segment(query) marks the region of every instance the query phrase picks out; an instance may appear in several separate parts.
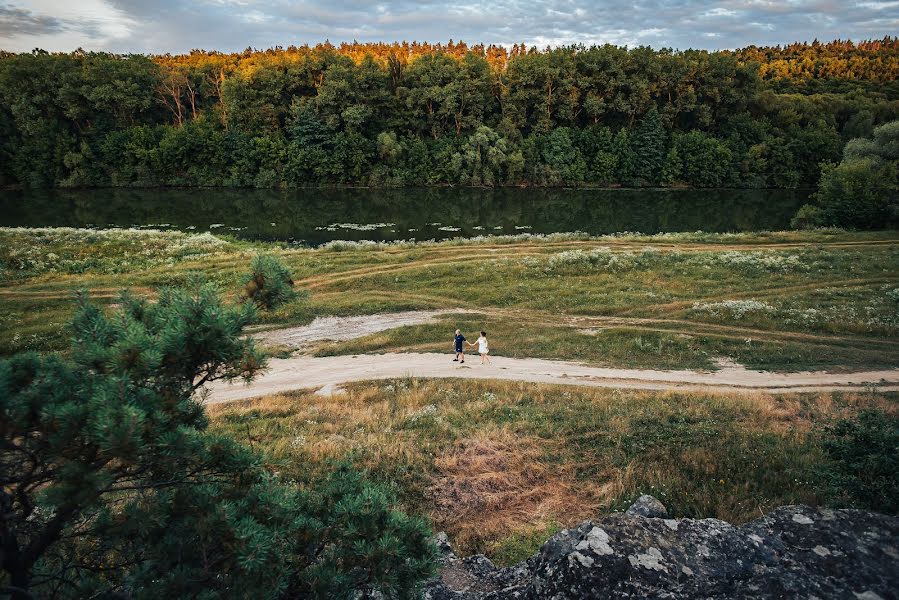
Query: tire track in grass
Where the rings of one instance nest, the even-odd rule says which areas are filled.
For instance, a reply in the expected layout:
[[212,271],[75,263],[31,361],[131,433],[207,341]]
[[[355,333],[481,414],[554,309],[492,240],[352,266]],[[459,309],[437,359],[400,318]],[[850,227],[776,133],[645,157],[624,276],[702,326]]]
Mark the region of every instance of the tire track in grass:
[[697,297],[685,300],[654,304],[650,304],[624,309],[615,315],[626,316],[645,311],[657,314],[676,315],[690,309],[696,303],[711,303],[732,300],[771,298],[827,287],[842,286],[858,288],[863,288],[886,284],[899,284],[899,277],[874,277],[876,278],[830,280],[826,280],[788,286],[770,287],[753,290],[737,291],[711,296]]
[[[453,316],[462,319],[494,318],[494,326],[505,323],[526,323],[554,328],[562,327],[589,335],[584,329],[599,328],[609,331],[679,335],[692,338],[699,337],[741,342],[748,338],[756,342],[779,345],[791,343],[804,345],[807,349],[849,349],[876,356],[878,352],[891,352],[899,355],[899,340],[876,339],[850,336],[821,335],[798,332],[785,332],[670,319],[604,317],[561,315],[517,309],[509,310],[488,309],[469,314],[461,313]],[[437,349],[446,344],[436,341],[425,341],[414,343],[372,347],[368,352],[386,352],[391,353]],[[323,350],[327,350],[326,354],[348,354],[357,346],[347,348],[338,342],[318,346],[312,353],[319,354]],[[448,318],[453,313],[449,313],[429,324],[451,330],[457,324]],[[390,334],[380,331],[359,338],[382,337],[381,344],[389,344]],[[269,341],[277,342],[277,329],[268,332]]]
[[[17,299],[28,300],[55,300],[74,299],[76,294],[79,291],[76,287],[66,291],[46,290],[20,290],[0,289],[0,298],[15,300]],[[84,290],[90,298],[100,299],[111,298],[117,298],[121,293],[123,288],[88,288]],[[140,286],[127,286],[128,290],[144,295],[152,296],[156,293],[153,288]]]
[[[369,265],[364,267],[333,273],[319,274],[301,279],[296,283],[310,289],[316,289],[334,283],[339,283],[372,275],[380,275],[456,263],[462,258],[469,260],[486,260],[500,258],[517,258],[529,256],[541,256],[548,253],[542,250],[555,249],[548,244],[538,244],[521,245],[521,251],[514,247],[499,245],[496,250],[488,253],[479,253],[472,255],[472,251],[483,251],[484,247],[475,245],[467,247],[453,248],[451,252],[442,253],[437,257],[425,257],[413,261],[384,265]],[[803,248],[818,249],[825,245],[804,243],[802,244],[783,244],[767,246],[693,246],[687,247],[675,245],[663,246],[650,246],[657,250],[671,252],[686,251],[693,252],[712,251],[716,252],[733,251],[744,251],[764,249],[786,249]],[[573,243],[569,242],[559,247],[566,248],[586,246],[598,248],[606,245],[593,242],[585,242]],[[870,243],[851,243],[829,244],[827,248],[837,248],[842,246],[855,247]],[[648,244],[631,244],[637,248],[648,248]],[[626,251],[631,248],[613,248],[614,251]],[[888,246],[899,242],[891,242],[887,244],[873,244],[879,246]]]

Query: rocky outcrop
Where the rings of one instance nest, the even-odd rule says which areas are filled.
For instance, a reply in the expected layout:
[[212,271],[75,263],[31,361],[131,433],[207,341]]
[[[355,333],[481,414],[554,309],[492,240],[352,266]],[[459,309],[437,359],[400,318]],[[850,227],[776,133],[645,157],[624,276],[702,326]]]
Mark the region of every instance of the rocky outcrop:
[[668,519],[664,505],[650,496],[641,497],[625,514],[615,514],[596,522],[587,522],[552,536],[535,556],[511,568],[498,569],[483,555],[461,559],[455,555],[445,535],[439,535],[437,541],[443,555],[442,577],[429,583],[424,596],[430,600],[460,600],[622,598],[718,598],[723,599],[774,598],[887,600],[899,597],[899,518],[861,511],[818,509],[805,506],[784,506],[757,520],[738,527],[716,519]]

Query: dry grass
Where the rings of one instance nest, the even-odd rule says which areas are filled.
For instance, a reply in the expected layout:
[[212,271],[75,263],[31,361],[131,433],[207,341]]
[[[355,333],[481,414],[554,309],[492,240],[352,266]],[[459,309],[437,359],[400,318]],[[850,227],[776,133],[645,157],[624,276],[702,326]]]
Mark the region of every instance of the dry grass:
[[532,551],[554,529],[624,508],[643,492],[658,496],[676,516],[715,517],[739,524],[781,504],[828,502],[817,487],[817,471],[825,459],[813,436],[826,422],[872,407],[899,418],[897,396],[868,393],[783,395],[668,393],[542,385],[517,382],[403,379],[350,385],[345,394],[322,398],[307,391],[209,407],[214,428],[267,451],[273,468],[298,481],[308,481],[328,470],[333,460],[347,460],[395,490],[405,510],[429,517],[436,528],[446,530],[463,552],[484,552],[508,564]]
[[467,547],[480,540],[496,540],[556,521],[575,521],[587,518],[597,510],[600,490],[594,485],[578,484],[569,465],[550,467],[542,460],[547,451],[553,452],[552,442],[531,437],[520,437],[506,428],[493,427],[458,442],[434,460],[437,472],[430,490],[434,506],[430,516],[436,528],[453,532],[457,544]]

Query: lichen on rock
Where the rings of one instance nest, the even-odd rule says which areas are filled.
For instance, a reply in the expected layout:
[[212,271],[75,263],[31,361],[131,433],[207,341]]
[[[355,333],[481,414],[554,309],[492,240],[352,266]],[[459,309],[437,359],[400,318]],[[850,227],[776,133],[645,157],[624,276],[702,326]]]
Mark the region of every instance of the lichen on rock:
[[717,519],[670,519],[663,504],[650,496],[642,496],[625,514],[614,514],[595,522],[588,521],[553,535],[535,556],[512,567],[499,569],[482,555],[461,559],[454,554],[445,535],[438,538],[438,545],[444,552],[442,576],[429,583],[424,596],[430,600],[462,600],[620,598],[822,598],[895,598],[899,583],[899,518],[861,511],[820,509],[804,506],[785,506],[738,528]]

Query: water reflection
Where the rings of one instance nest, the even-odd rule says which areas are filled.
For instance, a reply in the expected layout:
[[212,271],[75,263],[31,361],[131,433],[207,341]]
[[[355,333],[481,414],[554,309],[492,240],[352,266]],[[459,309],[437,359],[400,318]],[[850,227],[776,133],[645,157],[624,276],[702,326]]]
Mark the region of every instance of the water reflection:
[[502,233],[545,233],[577,231],[599,234],[627,231],[648,233],[701,230],[714,232],[785,229],[797,208],[807,200],[808,192],[792,190],[590,190],[513,188],[495,189],[406,188],[381,190],[357,189],[246,190],[242,189],[133,189],[0,191],[0,226],[69,226],[124,227],[153,225],[188,230],[226,233],[249,239],[288,240],[315,245],[335,239],[360,240],[432,239]]

